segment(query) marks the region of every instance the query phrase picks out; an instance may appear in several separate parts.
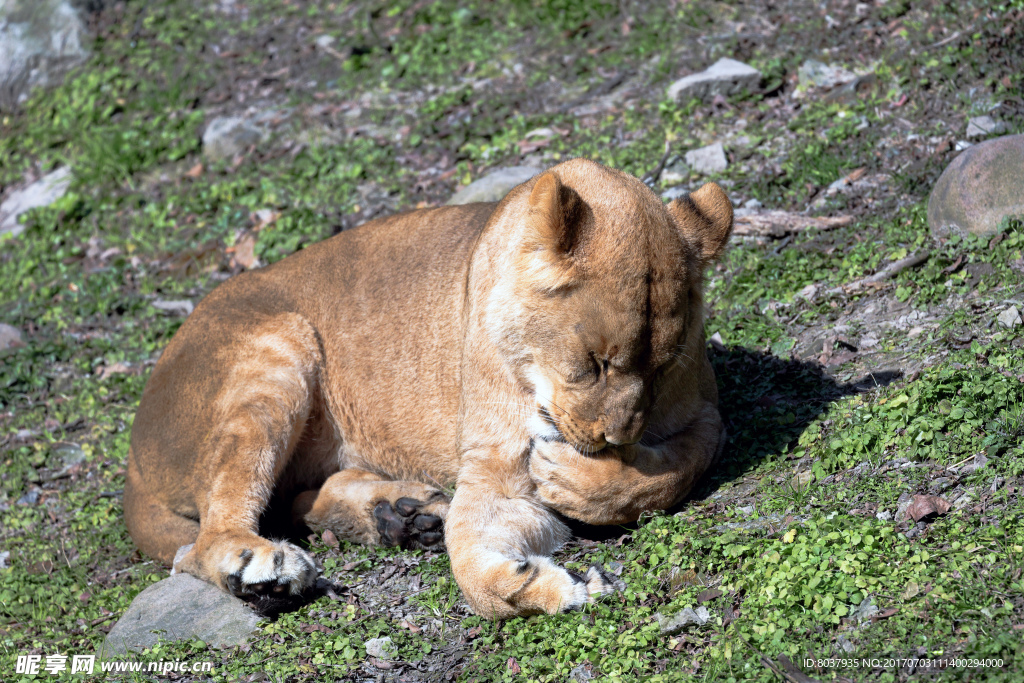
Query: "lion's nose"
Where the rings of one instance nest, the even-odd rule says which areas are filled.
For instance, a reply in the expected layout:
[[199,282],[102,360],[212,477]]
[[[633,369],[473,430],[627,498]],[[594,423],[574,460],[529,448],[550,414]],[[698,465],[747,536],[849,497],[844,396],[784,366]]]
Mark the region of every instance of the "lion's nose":
[[646,428],[646,416],[641,412],[632,412],[616,416],[609,420],[605,427],[605,440],[611,445],[627,445],[637,443],[641,438]]

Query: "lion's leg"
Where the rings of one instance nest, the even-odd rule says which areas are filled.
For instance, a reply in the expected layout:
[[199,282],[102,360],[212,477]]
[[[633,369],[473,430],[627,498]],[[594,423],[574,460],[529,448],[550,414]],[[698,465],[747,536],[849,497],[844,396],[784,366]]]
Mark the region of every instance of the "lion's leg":
[[194,543],[199,533],[200,526],[198,522],[178,514],[173,511],[147,488],[138,471],[133,458],[129,455],[123,501],[126,525],[133,540],[142,552],[168,565],[171,564],[179,547]]
[[614,590],[614,580],[597,567],[591,567],[584,578],[556,565],[549,556],[568,539],[568,530],[554,515],[529,496],[528,483],[518,486],[510,477],[485,476],[461,477],[446,522],[446,540],[454,574],[472,609],[481,616],[497,619],[540,613],[554,613],[576,608]]
[[304,492],[297,497],[293,506],[293,520],[303,522],[316,531],[329,529],[339,538],[357,543],[422,549],[443,547],[443,522],[447,514],[449,502],[445,494],[432,487],[415,481],[387,481],[370,472],[353,468],[343,470],[329,477],[320,490]]
[[215,583],[238,596],[274,592],[300,593],[314,582],[317,572],[311,556],[293,544],[259,537],[258,520],[302,433],[313,404],[316,387],[318,348],[311,328],[299,316],[281,316],[261,326],[262,334],[251,335],[237,353],[228,382],[223,386],[212,409],[218,412],[219,426],[207,441],[211,452],[204,454],[201,467],[213,475],[200,505],[200,530],[193,547],[174,568]]

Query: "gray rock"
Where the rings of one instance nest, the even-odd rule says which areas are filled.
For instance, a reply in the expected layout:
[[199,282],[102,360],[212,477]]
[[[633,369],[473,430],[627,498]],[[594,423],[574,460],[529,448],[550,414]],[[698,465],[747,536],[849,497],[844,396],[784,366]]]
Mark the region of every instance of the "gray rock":
[[913,501],[913,495],[909,493],[902,493],[897,500],[897,510],[894,517],[899,523],[907,519],[907,511]]
[[0,206],[0,235],[7,233],[17,236],[24,230],[24,226],[18,222],[19,217],[24,213],[32,209],[48,206],[65,195],[68,190],[71,180],[71,170],[66,167],[60,167],[21,190],[11,193],[8,197]]
[[82,61],[88,54],[85,46],[85,28],[81,16],[68,0],[0,0],[0,109],[8,109],[25,100],[33,87],[57,84],[69,69]]
[[984,137],[990,135],[999,135],[1006,132],[1006,126],[1004,122],[995,120],[990,116],[985,115],[971,118],[968,122],[966,133],[966,138],[971,138]]
[[245,644],[257,626],[260,619],[245,603],[211,584],[186,574],[176,574],[148,587],[138,595],[107,636],[101,648],[100,657],[108,658],[151,647],[160,640],[182,640],[199,639],[214,647],[222,648]]
[[881,510],[876,513],[876,519],[883,521],[892,521],[893,517],[892,512],[887,510]]
[[843,635],[839,635],[836,640],[837,645],[841,648],[842,651],[849,654],[855,651],[856,647],[850,640]]
[[1024,134],[990,139],[966,149],[951,162],[937,181],[929,199],[927,214],[929,226],[935,235],[945,236],[951,233],[970,233],[987,236],[995,233],[1003,220],[1010,215],[1024,214]]
[[675,635],[683,631],[686,627],[691,625],[702,626],[710,620],[710,613],[706,606],[700,606],[695,610],[688,607],[676,614],[671,616],[662,615],[660,612],[655,614],[657,620],[662,634],[669,635]]
[[857,608],[852,611],[850,615],[850,619],[855,619],[860,624],[870,620],[870,618],[880,612],[879,608],[873,602],[872,597],[865,597]]
[[1022,324],[1022,320],[1021,316],[1016,306],[1011,306],[1000,313],[997,319],[1002,326],[1011,329]]
[[367,655],[381,660],[388,661],[397,659],[398,654],[397,647],[393,643],[390,637],[384,637],[371,639],[365,642],[365,648]]
[[952,506],[954,510],[962,510],[971,506],[978,500],[978,494],[977,487],[971,487],[964,490],[955,500]]
[[496,170],[480,178],[469,185],[459,190],[446,204],[451,205],[458,205],[476,202],[490,202],[499,201],[515,187],[540,173],[540,169],[526,166],[516,166]]
[[4,551],[0,553],[0,570],[9,568],[10,566],[9,562],[10,558],[10,551]]
[[761,78],[760,72],[747,64],[728,58],[723,58],[704,71],[689,75],[676,81],[669,86],[667,93],[669,99],[685,102],[693,98],[705,100],[710,99],[717,95],[727,96],[745,90],[754,90],[759,86]]
[[852,72],[843,68],[830,65],[814,60],[807,60],[798,70],[798,82],[801,87],[807,87],[832,88],[853,81],[857,76]]
[[194,309],[193,303],[188,300],[172,300],[168,301],[162,300],[156,300],[151,303],[154,307],[170,315],[177,315],[182,317],[186,317],[191,314]]
[[266,138],[267,134],[266,130],[247,119],[236,117],[219,117],[212,120],[207,127],[202,138],[204,156],[212,161],[229,160],[246,151],[250,146],[259,144]]
[[719,141],[711,145],[687,152],[685,155],[685,162],[697,172],[706,175],[723,172],[728,167],[728,162],[722,145]]
[[679,185],[677,186],[671,187],[662,193],[661,197],[667,201],[671,201],[683,196],[687,195],[689,191],[687,186],[683,185]]
[[7,324],[0,323],[0,352],[19,347],[24,346],[24,341],[19,329]]

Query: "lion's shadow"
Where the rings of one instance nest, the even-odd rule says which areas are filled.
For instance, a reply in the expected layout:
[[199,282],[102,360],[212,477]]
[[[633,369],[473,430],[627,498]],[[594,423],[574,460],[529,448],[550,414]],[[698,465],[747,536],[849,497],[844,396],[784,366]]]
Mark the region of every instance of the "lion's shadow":
[[[816,363],[792,359],[783,359],[771,354],[744,348],[719,350],[709,347],[708,352],[719,385],[719,407],[726,429],[726,443],[720,458],[684,501],[668,512],[675,512],[693,501],[706,499],[726,483],[740,479],[766,459],[783,454],[788,446],[792,446],[808,426],[839,398],[889,384],[900,376],[898,370],[874,373],[847,384],[838,383]],[[636,529],[636,524],[610,527],[591,526],[568,520],[575,536],[596,541],[602,541],[619,537],[626,530]]]

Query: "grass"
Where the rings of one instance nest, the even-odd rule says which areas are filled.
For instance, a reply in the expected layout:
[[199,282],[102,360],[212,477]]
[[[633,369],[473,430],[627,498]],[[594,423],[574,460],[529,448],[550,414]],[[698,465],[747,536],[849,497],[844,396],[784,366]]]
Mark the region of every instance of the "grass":
[[[391,637],[408,674],[447,680],[561,681],[590,672],[610,681],[777,681],[761,659],[786,655],[819,680],[906,681],[905,668],[840,669],[804,665],[805,658],[965,657],[1001,659],[1001,667],[955,667],[914,677],[1012,681],[1020,676],[1024,537],[1021,516],[1024,337],[994,320],[1009,305],[1021,305],[1024,224],[1010,219],[996,238],[931,238],[924,210],[928,188],[948,161],[966,120],[999,102],[1012,132],[1024,132],[1021,106],[1020,4],[886,2],[855,23],[852,6],[828,6],[843,27],[830,29],[816,2],[754,11],[775,30],[723,3],[357,2],[254,0],[234,15],[203,2],[114,3],[98,18],[92,57],[59,88],[34,94],[18,111],[1,113],[0,188],[67,163],[73,170],[73,191],[53,206],[30,213],[21,237],[0,239],[0,320],[22,329],[27,344],[0,358],[0,552],[11,551],[0,581],[4,681],[12,679],[17,654],[90,654],[137,593],[167,574],[134,551],[122,520],[120,496],[132,418],[150,368],[182,320],[151,306],[156,299],[196,301],[234,271],[229,248],[251,234],[259,261],[272,262],[372,215],[443,202],[458,186],[500,166],[586,156],[641,176],[656,168],[667,143],[672,155],[724,138],[731,165],[717,178],[738,201],[756,198],[769,208],[803,211],[835,180],[858,169],[892,178],[876,195],[826,197],[816,210],[856,216],[850,227],[794,235],[787,243],[737,242],[709,280],[709,335],[717,333],[725,346],[710,348],[730,437],[722,461],[686,506],[566,547],[558,559],[576,571],[598,562],[619,568],[628,590],[577,613],[491,623],[468,613],[444,556],[313,542],[328,578],[350,589],[267,622],[247,648],[219,652],[200,642],[161,643],[141,660],[214,661],[212,680],[311,680],[374,677],[362,644],[371,637]],[[291,112],[267,144],[236,159],[212,164],[201,157],[201,132],[213,116],[272,105]],[[713,103],[667,101],[666,85],[722,56],[736,56],[764,71],[764,90]],[[790,77],[807,57],[875,71],[875,83],[853,100],[794,99]],[[807,286],[840,287],[921,249],[931,257],[875,290],[807,297]],[[923,526],[885,516],[912,494],[942,494],[955,508]],[[656,616],[707,606],[709,623],[662,635]],[[527,133],[542,127],[556,134],[532,149]],[[329,34],[333,55],[313,46]]]

